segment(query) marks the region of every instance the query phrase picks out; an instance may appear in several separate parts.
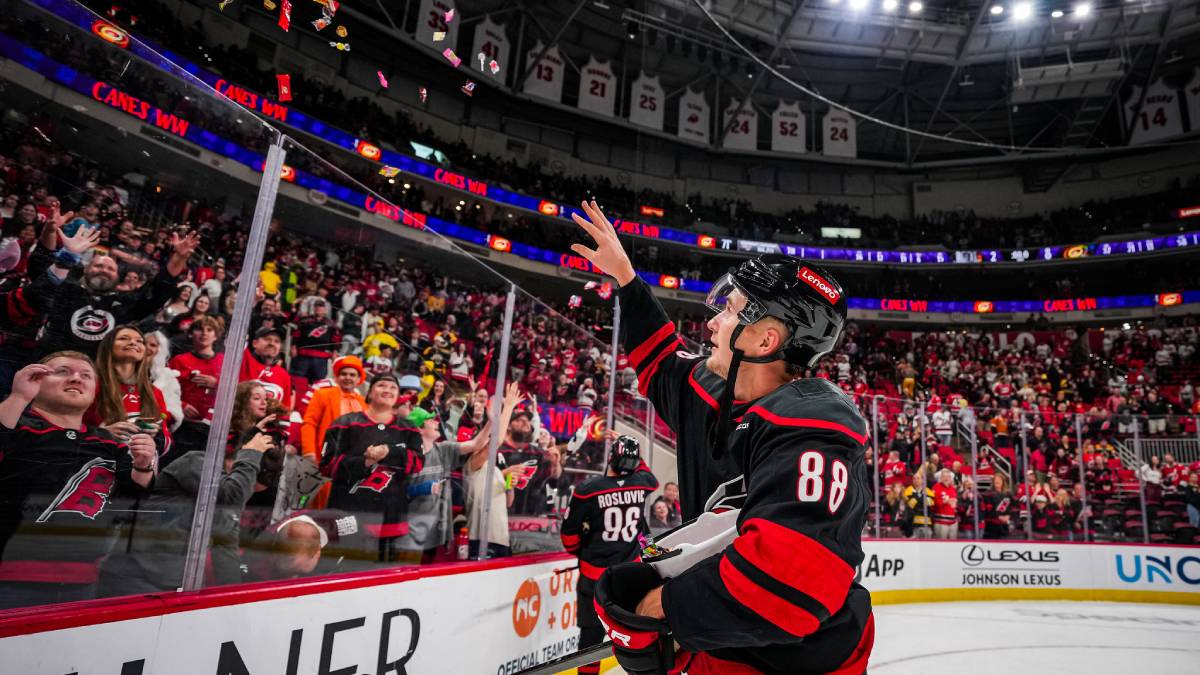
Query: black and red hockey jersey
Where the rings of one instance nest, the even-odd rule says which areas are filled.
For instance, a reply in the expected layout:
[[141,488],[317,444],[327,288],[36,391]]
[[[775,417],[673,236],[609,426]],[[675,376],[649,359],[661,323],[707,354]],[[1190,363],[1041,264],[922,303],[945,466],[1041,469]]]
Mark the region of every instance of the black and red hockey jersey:
[[[328,507],[359,513],[380,514],[377,520],[366,519],[366,527],[370,534],[380,538],[399,537],[407,532],[407,477],[422,470],[424,459],[420,435],[416,428],[405,424],[398,418],[387,424],[372,421],[363,411],[337,417],[326,431],[321,456],[321,471],[333,481]],[[389,454],[380,462],[369,466],[364,452],[373,445],[389,446]]]
[[581,575],[595,581],[607,567],[636,559],[640,549],[639,535],[647,535],[649,531],[645,516],[645,505],[648,497],[658,486],[658,481],[644,464],[637,471],[625,477],[599,476],[587,481],[578,487],[571,498],[560,534],[564,549],[579,557]]
[[304,316],[299,320],[293,332],[292,346],[297,350],[297,355],[318,358],[332,358],[341,341],[341,337],[335,323],[327,318],[319,318],[314,315]]
[[143,489],[131,480],[132,460],[126,445],[113,439],[105,430],[85,426],[78,430],[58,427],[31,409],[10,429],[0,426],[0,581],[54,581],[66,583],[94,583],[99,558],[109,552],[115,539],[114,514],[119,509],[129,510],[130,504],[114,507],[114,503],[143,493]]
[[[996,529],[1007,529],[1013,516],[1017,514],[1018,506],[1010,494],[993,491],[980,496],[980,514],[985,526]],[[1000,519],[1007,516],[1010,520],[1006,522]]]
[[706,369],[703,358],[681,351],[682,342],[646,284],[637,279],[620,290],[625,344],[642,392],[650,397],[662,419],[678,434],[680,488],[684,519],[695,517],[703,510],[707,497],[719,488],[726,494],[710,501],[741,508],[737,538],[725,551],[666,581],[662,596],[667,621],[676,641],[686,649],[749,665],[765,673],[823,673],[837,670],[872,632],[870,594],[854,581],[855,569],[863,559],[861,536],[870,499],[871,479],[864,463],[868,426],[849,397],[825,379],[796,380],[755,401],[736,401],[725,456],[714,461],[710,449],[724,380]]

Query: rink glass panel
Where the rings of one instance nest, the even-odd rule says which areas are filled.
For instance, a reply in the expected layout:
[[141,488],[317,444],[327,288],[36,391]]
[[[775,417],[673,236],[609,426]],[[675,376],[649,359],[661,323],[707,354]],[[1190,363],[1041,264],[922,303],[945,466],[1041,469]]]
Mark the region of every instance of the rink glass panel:
[[[158,456],[153,490],[130,488],[131,462],[126,446],[91,441],[105,451],[80,459],[67,444],[33,444],[19,434],[3,441],[6,525],[0,543],[0,606],[11,607],[173,590],[186,586],[184,576],[207,448],[224,455],[227,430],[213,427],[215,402],[233,397],[237,379],[222,378],[215,359],[193,354],[193,325],[216,325],[215,353],[228,355],[227,338],[245,246],[260,187],[262,157],[280,135],[241,107],[198,82],[111,21],[70,4],[59,17],[34,4],[12,3],[0,23],[3,177],[1,195],[16,213],[5,213],[4,239],[18,242],[20,256],[5,263],[3,286],[8,309],[32,307],[33,315],[6,315],[0,323],[0,379],[6,396],[16,371],[54,350],[74,349],[93,357],[99,372],[96,401],[76,435],[121,441],[131,433],[127,423],[154,435]],[[94,229],[100,237],[59,285],[46,285],[46,262],[33,252],[33,241],[48,250],[61,246],[52,223],[55,209],[75,215],[63,222],[66,235]],[[241,578],[236,536],[232,536],[219,516],[207,549],[235,552],[231,560],[214,553],[208,576],[233,581]],[[200,244],[188,255],[180,286],[170,277],[173,237],[199,232]],[[139,334],[159,356],[156,362],[145,347],[127,347],[125,337]],[[83,292],[88,282],[99,290],[91,296]],[[31,460],[37,471],[21,470]],[[99,462],[83,472],[87,459]],[[116,328],[132,324],[138,332]]]

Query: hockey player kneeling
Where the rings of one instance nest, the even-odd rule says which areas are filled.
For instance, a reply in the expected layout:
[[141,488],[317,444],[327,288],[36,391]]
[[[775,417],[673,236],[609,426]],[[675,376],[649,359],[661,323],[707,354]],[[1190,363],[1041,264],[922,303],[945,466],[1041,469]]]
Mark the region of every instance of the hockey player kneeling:
[[[585,482],[574,491],[561,531],[561,539],[566,550],[578,556],[581,575],[577,588],[578,624],[580,628],[580,649],[602,642],[604,633],[594,608],[594,583],[609,566],[636,560],[640,548],[639,539],[649,533],[645,515],[645,504],[648,497],[658,486],[657,480],[642,461],[637,439],[621,435],[614,442],[610,461],[605,475]],[[601,665],[597,662],[579,667],[580,675],[599,673]]]
[[683,342],[647,284],[638,278],[610,223],[593,201],[573,218],[595,240],[595,249],[577,243],[573,249],[619,282],[623,339],[641,391],[677,435],[678,463],[684,519],[696,518],[702,511],[740,508],[734,543],[666,580],[648,563],[624,563],[608,568],[595,584],[595,605],[621,665],[630,674],[688,673],[692,675],[864,673],[873,642],[873,620],[869,593],[854,581],[856,566],[862,561],[861,538],[868,502],[868,474],[863,461],[868,427],[851,400],[828,381],[802,375],[835,347],[845,322],[846,300],[841,285],[819,267],[789,256],[765,255],[743,263],[714,285],[707,302],[717,314],[709,322],[712,352],[707,358],[681,351]]

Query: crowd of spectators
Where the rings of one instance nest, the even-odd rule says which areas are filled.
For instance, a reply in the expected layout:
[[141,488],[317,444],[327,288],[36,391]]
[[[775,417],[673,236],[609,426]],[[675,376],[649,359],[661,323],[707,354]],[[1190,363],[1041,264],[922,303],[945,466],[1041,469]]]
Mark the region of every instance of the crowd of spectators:
[[[536,160],[523,164],[511,159],[482,153],[458,139],[443,139],[393,102],[386,110],[373,95],[347,96],[343,90],[319,79],[292,74],[294,100],[289,104],[326,122],[338,121],[355,135],[408,151],[410,140],[438,148],[454,168],[478,179],[495,182],[522,193],[573,205],[598,195],[610,215],[644,221],[639,208],[645,204],[665,210],[660,224],[688,228],[703,222],[727,227],[732,235],[753,240],[870,247],[942,246],[948,249],[1013,248],[1088,242],[1102,236],[1143,231],[1147,226],[1172,220],[1175,208],[1193,205],[1195,182],[1173,185],[1159,194],[1114,200],[1099,200],[1042,214],[1009,218],[984,218],[970,210],[937,212],[908,220],[862,214],[857,207],[823,201],[811,209],[798,208],[781,214],[758,211],[750,201],[695,193],[681,200],[668,193],[631,187],[602,175],[570,175],[549,169]],[[196,24],[184,25],[173,11],[154,0],[132,0],[115,7],[109,3],[85,3],[123,25],[133,24],[136,33],[236,82],[264,94],[275,90],[275,71],[259,67],[259,55],[252,47],[217,43]],[[401,196],[375,174],[371,171],[349,171],[397,200]],[[853,240],[824,236],[821,228],[851,228],[861,230],[861,237]],[[323,151],[320,156],[345,168],[352,165]]]
[[[939,299],[950,300],[1060,298],[1182,290],[1192,281],[1186,261],[1164,260],[1153,277],[1136,274],[1140,261],[1110,263],[1118,267],[1085,266],[1069,279],[1053,270],[1033,270],[1014,281],[1006,274],[1003,297],[996,297],[999,276],[971,270],[869,269],[844,271],[845,282],[860,297]],[[132,62],[92,38],[71,39],[38,20],[8,16],[0,17],[0,27],[73,68],[83,69],[106,81],[119,79],[125,89],[159,107],[256,151],[264,151],[268,132],[262,126],[239,123],[233,103],[222,104],[137,61]],[[564,251],[580,234],[570,224],[503,209],[491,202],[462,198],[443,188],[426,188],[414,181],[380,176],[377,164],[320,143],[313,143],[314,152],[290,152],[288,164],[319,177],[345,182],[344,172],[403,208],[525,243],[562,242],[554,250]],[[516,190],[539,195],[550,184],[555,198],[568,203],[585,196],[597,196],[611,214],[638,217],[622,200],[623,187],[603,177],[579,177],[550,183],[509,161],[487,160],[496,166],[489,176]],[[742,259],[717,252],[683,248],[631,237],[626,241],[637,268],[687,279],[714,279]],[[1053,215],[1055,222],[1079,222],[1079,232],[1102,233],[1120,228],[1110,223],[1097,227],[1089,214],[1095,212],[1118,222],[1135,222],[1137,209],[1158,208],[1175,198],[1162,194],[1149,198],[1082,208]],[[312,114],[342,120],[364,118],[371,120],[385,118],[383,110],[366,98],[350,101],[314,82]],[[938,214],[932,221],[917,223],[915,228],[958,233],[1022,231],[1023,221],[983,221],[966,214]],[[236,82],[242,75],[264,85],[269,74],[254,69],[255,59],[221,55],[237,49],[228,46],[209,49],[196,46],[195,60],[212,66],[229,61],[222,74]],[[857,222],[848,207],[822,203],[812,214],[790,214],[798,222],[826,218],[840,226]],[[735,225],[750,205],[724,200],[700,220]],[[920,235],[907,229],[913,224],[881,219],[878,231],[905,244],[922,241]],[[148,10],[139,14],[136,28],[154,33],[159,24],[175,26],[169,18]],[[791,238],[787,227],[738,233],[771,241]],[[1054,244],[1072,240],[1075,230],[1057,224],[1049,229]],[[180,50],[199,38],[197,31],[178,26]],[[398,114],[386,133],[405,136],[404,115]],[[684,210],[701,214],[707,207],[695,197]],[[463,147],[462,161],[482,161]],[[295,104],[303,108],[307,99],[299,96]],[[644,200],[646,195],[631,196],[631,203]],[[472,167],[455,164],[461,170],[473,172]]]
[[1200,531],[1200,453],[1185,461],[1141,446],[1163,437],[1197,438],[1200,404],[1194,387],[1200,378],[1200,330],[1192,320],[1173,325],[1107,330],[972,335],[962,331],[915,333],[852,327],[836,357],[818,367],[816,375],[838,381],[860,404],[867,419],[878,420],[877,456],[869,459],[878,476],[876,492],[879,509],[869,527],[885,536],[956,538],[1044,538],[1084,540],[1121,540],[1193,543]]
[[[538,547],[536,535],[521,542],[509,520],[522,518],[522,533],[547,527],[575,483],[602,466],[604,431],[586,420],[570,440],[556,439],[540,422],[539,406],[564,404],[601,417],[599,403],[612,377],[625,393],[635,376],[622,354],[614,364],[603,343],[576,326],[604,327],[603,305],[550,308],[524,300],[513,323],[508,391],[494,391],[505,296],[502,288],[460,281],[413,262],[383,261],[375,250],[303,238],[276,220],[258,278],[237,278],[248,242],[246,223],[214,202],[178,199],[181,226],[148,227],[130,209],[139,185],[54,144],[55,119],[36,117],[6,126],[0,137],[0,324],[0,573],[0,608],[179,587],[208,447],[224,449],[212,536],[211,579],[222,583],[457,558],[460,535],[474,556],[485,537],[492,556]],[[1155,536],[1180,502],[1195,528],[1196,469],[1167,458],[1131,468],[1116,448],[1141,418],[1148,437],[1194,433],[1197,327],[1188,324],[1104,333],[1065,331],[1005,348],[996,335],[890,333],[853,326],[838,354],[811,373],[841,382],[869,411],[874,395],[886,396],[888,458],[881,468],[881,527],[922,536],[969,536],[978,519],[988,536],[1019,536],[1024,517],[1035,534],[1133,537],[1124,511],[1130,505],[1125,471],[1156,505]],[[210,438],[224,357],[242,353],[228,434]],[[254,293],[254,306],[247,344],[228,344],[228,331],[239,292]],[[678,498],[668,490],[650,506],[652,528],[678,522]],[[500,407],[499,466],[486,471],[492,401]],[[84,64],[97,55],[80,44],[55,45],[43,36],[42,48],[72,51],[71,63]],[[983,450],[972,460],[960,427],[965,418]],[[1073,439],[1075,415],[1086,419],[1082,448]],[[1082,530],[1085,496],[1095,518]],[[1080,484],[1072,473],[1081,462],[1088,477]],[[1173,540],[1190,533],[1172,520]],[[1025,477],[1009,492],[1004,476]]]
[[[30,119],[25,126],[8,126],[0,140],[0,192],[5,198],[0,264],[0,397],[7,405],[0,451],[0,605],[9,606],[176,588],[180,584],[225,357],[234,349],[243,351],[230,428],[219,442],[227,457],[218,485],[209,579],[217,583],[296,576],[315,572],[457,559],[460,532],[472,557],[485,530],[491,556],[538,549],[556,540],[551,524],[575,485],[603,465],[602,397],[614,372],[625,399],[635,376],[623,354],[616,363],[592,333],[605,321],[597,299],[569,309],[569,319],[526,295],[518,302],[500,422],[499,462],[490,488],[484,481],[506,289],[455,280],[415,263],[381,262],[370,247],[336,246],[298,236],[276,221],[258,278],[240,276],[248,225],[216,204],[182,199],[162,208],[185,215],[188,225],[147,229],[130,208],[149,188],[50,143],[48,120]],[[582,423],[574,436],[557,438],[541,424],[540,408],[552,404],[579,410]],[[227,335],[239,290],[253,288],[254,304],[246,345],[229,345]],[[82,554],[56,545],[60,530],[87,518]],[[64,457],[29,485],[33,451]],[[536,523],[538,532],[510,533],[509,517]],[[72,451],[81,437],[96,447],[92,454]],[[64,582],[47,581],[68,568]]]

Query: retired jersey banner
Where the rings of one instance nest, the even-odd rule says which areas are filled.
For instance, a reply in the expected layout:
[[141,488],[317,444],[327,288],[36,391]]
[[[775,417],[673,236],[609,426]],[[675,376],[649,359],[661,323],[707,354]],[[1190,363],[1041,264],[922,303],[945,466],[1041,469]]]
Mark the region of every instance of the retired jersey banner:
[[724,111],[723,122],[724,137],[722,146],[727,149],[748,150],[756,150],[758,133],[757,125],[758,115],[752,103],[748,101],[743,105],[741,101],[734,99]]
[[792,102],[781,102],[772,116],[771,150],[778,152],[784,152],[802,154],[807,152],[806,135],[806,119],[798,103]]
[[1132,125],[1129,143],[1134,144],[1150,143],[1184,134],[1180,90],[1172,89],[1161,78],[1149,86],[1142,100],[1142,88],[1135,86],[1125,108],[1128,114],[1127,123]]
[[857,156],[856,121],[850,114],[838,109],[830,109],[823,118],[823,134],[822,143],[824,155],[829,156],[853,158]]
[[657,76],[652,77],[643,72],[633,84],[631,90],[629,119],[632,123],[657,130],[662,131],[664,123],[665,97],[661,84]]
[[446,14],[452,10],[457,14],[455,7],[455,0],[422,0],[418,15],[415,38],[419,43],[434,48],[439,52],[446,48],[455,49],[457,44],[458,25],[462,18],[452,15],[450,21],[446,20]]
[[528,52],[525,65],[527,69],[533,66],[524,83],[524,92],[530,95],[556,102],[561,102],[565,67],[565,62],[556,46],[549,49],[540,60],[536,59],[545,47],[540,41]]
[[709,106],[704,96],[704,92],[693,92],[689,89],[680,98],[679,110],[678,133],[679,137],[691,141],[707,144],[709,140]]
[[[474,37],[474,46],[470,61],[474,70],[493,75],[502,83],[509,68],[509,59],[511,47],[503,26],[492,21],[491,16],[487,16],[476,26]],[[494,61],[497,66],[496,72],[492,73],[490,64]],[[477,57],[479,53],[484,54],[486,58],[482,60]]]
[[1189,114],[1190,132],[1200,131],[1200,66],[1194,70],[1192,78],[1189,83],[1184,89],[1184,93]]
[[579,109],[611,117],[615,115],[615,105],[618,82],[609,62],[600,61],[593,56],[581,70],[578,103]]

